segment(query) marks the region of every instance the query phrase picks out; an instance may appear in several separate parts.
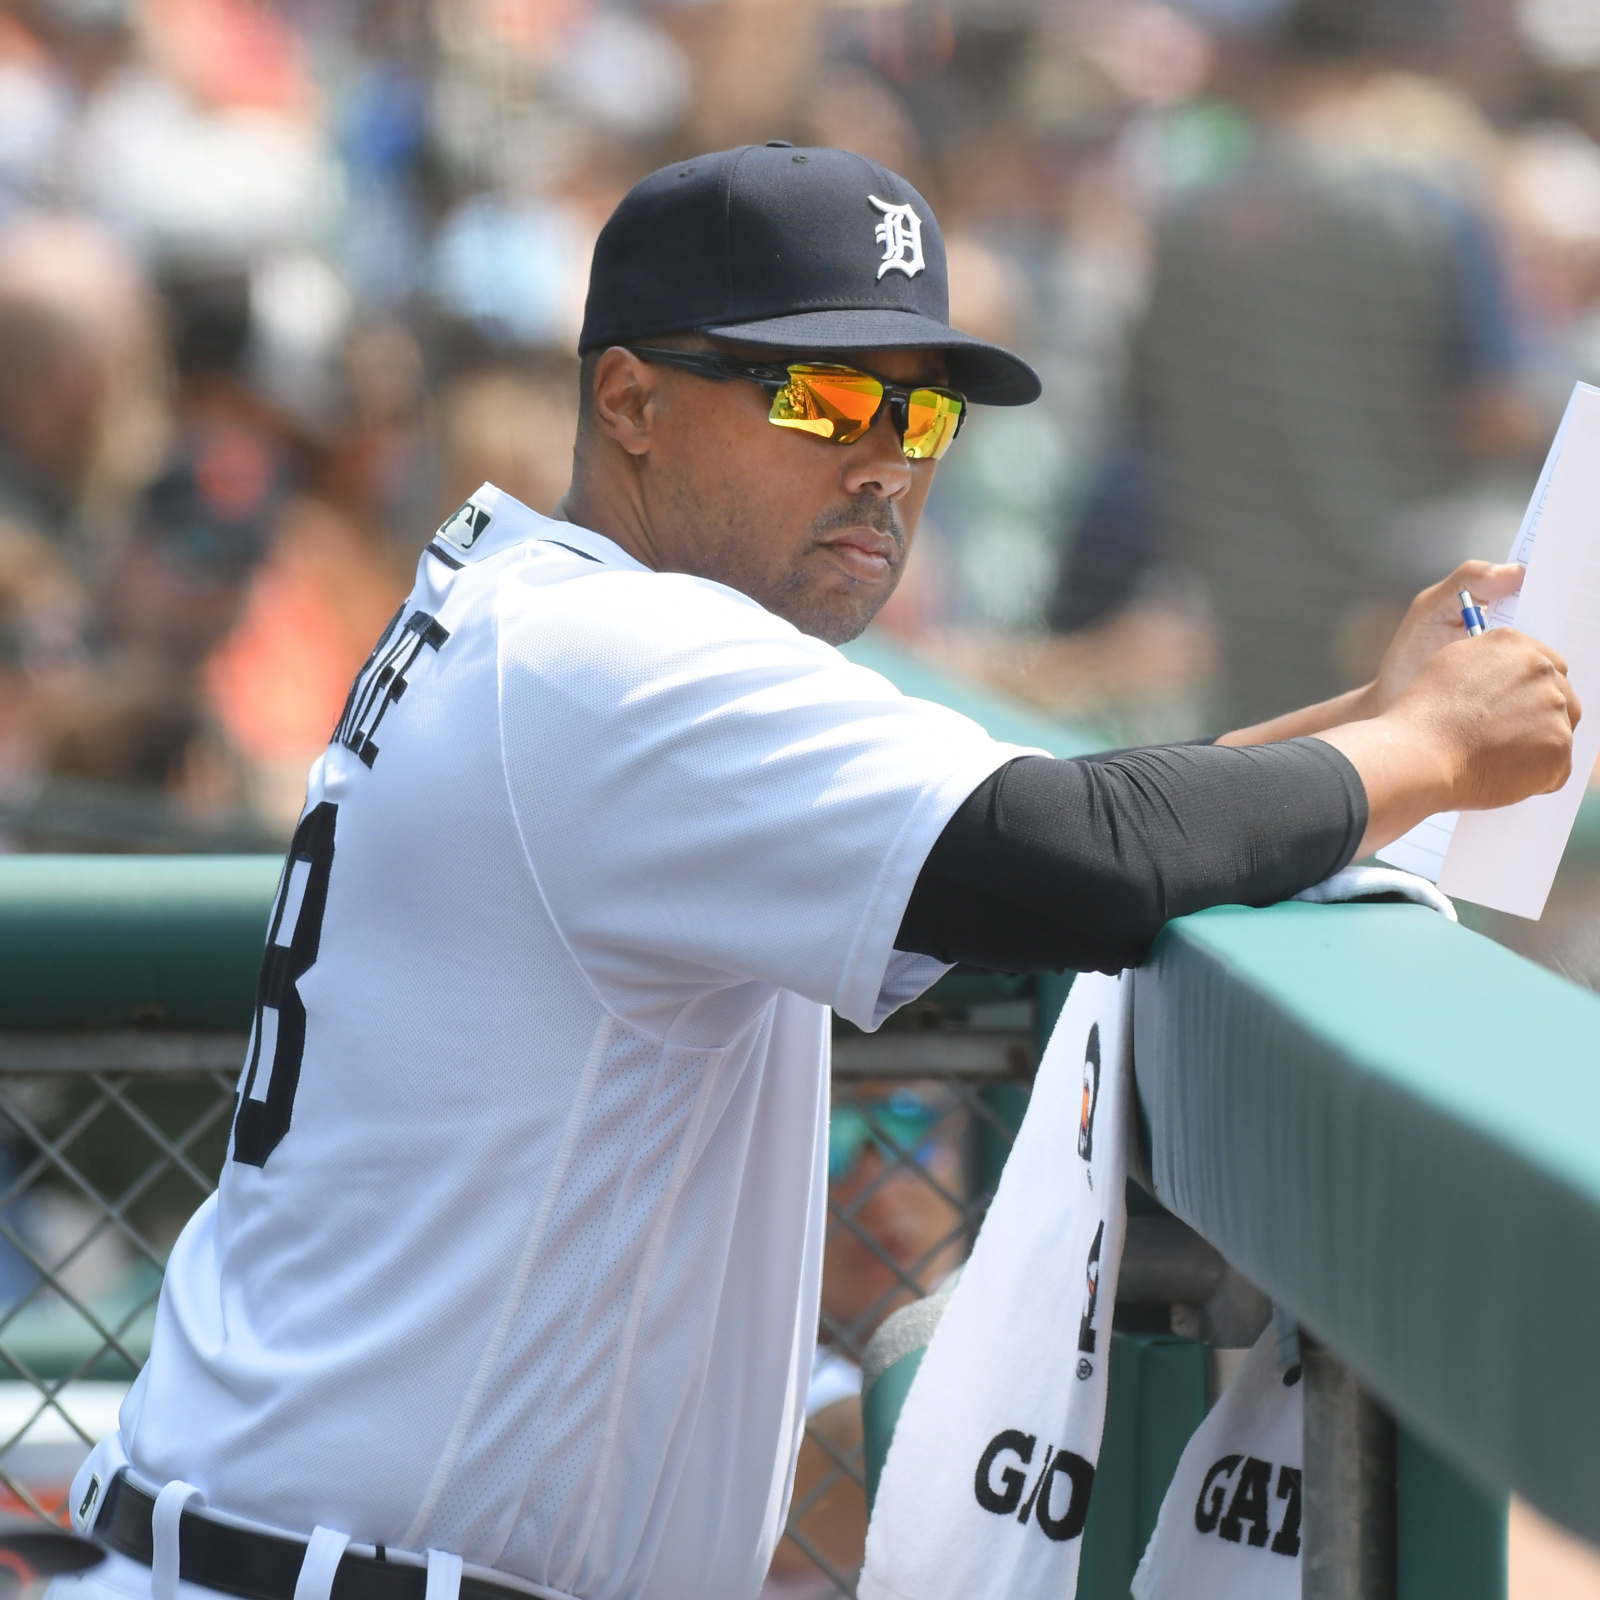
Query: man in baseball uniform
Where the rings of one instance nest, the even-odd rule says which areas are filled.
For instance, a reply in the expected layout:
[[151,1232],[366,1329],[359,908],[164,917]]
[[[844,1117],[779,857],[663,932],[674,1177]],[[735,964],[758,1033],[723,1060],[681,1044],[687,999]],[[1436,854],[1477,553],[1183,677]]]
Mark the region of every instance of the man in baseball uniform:
[[439,530],[316,766],[277,894],[225,1173],[172,1252],[150,1362],[73,1487],[74,1519],[112,1552],[77,1592],[167,1599],[216,1591],[263,1600],[449,1600],[521,1595],[600,1600],[752,1600],[783,1524],[816,1332],[826,1179],[830,1009],[869,1030],[959,960],[1007,970],[1121,967],[1137,960],[1166,918],[1218,902],[1267,903],[1306,887],[1437,809],[1503,804],[1562,782],[1577,710],[1558,658],[1508,629],[1463,643],[1452,592],[1510,593],[1519,571],[1476,565],[1420,597],[1375,684],[1225,741],[1065,762],[999,743],[954,711],[912,699],[838,653],[893,592],[936,466],[971,404],[1031,402],[1040,385],[1023,361],[948,327],[944,248],[928,203],[896,174],[843,151],[767,145],[708,155],[652,174],[623,200],[597,244],[584,332],[582,418],[571,489],[554,521],[486,485]]

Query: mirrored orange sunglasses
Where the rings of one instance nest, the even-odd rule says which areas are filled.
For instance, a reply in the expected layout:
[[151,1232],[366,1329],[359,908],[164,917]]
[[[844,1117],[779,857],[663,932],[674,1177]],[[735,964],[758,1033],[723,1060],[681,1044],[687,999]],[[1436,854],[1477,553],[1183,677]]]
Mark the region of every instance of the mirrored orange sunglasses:
[[939,460],[959,433],[967,411],[966,398],[954,390],[929,386],[903,387],[850,367],[823,362],[753,363],[711,352],[697,352],[629,346],[630,352],[646,362],[670,366],[717,380],[742,379],[756,383],[770,394],[772,402],[768,420],[777,426],[796,429],[844,446],[863,438],[887,402],[907,460]]

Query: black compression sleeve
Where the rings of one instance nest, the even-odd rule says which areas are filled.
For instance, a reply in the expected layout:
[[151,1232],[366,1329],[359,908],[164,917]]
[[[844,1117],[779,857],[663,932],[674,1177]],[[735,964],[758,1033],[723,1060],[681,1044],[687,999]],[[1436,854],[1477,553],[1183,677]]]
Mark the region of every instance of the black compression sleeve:
[[901,950],[1001,971],[1117,970],[1140,962],[1166,920],[1219,903],[1264,905],[1292,895],[1349,863],[1366,829],[1369,807],[1360,777],[1344,755],[1314,737],[1252,747],[1164,746],[1067,761],[1029,756],[1007,763],[963,802],[934,845],[912,892],[895,945]]

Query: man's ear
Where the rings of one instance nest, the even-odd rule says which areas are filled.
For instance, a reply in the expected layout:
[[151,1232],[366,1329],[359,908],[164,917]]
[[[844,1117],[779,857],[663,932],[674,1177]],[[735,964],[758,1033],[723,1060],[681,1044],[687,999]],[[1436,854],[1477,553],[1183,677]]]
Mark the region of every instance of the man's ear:
[[659,372],[624,348],[615,345],[602,353],[595,369],[593,397],[593,414],[597,428],[632,456],[641,457],[648,453],[652,444],[656,390]]

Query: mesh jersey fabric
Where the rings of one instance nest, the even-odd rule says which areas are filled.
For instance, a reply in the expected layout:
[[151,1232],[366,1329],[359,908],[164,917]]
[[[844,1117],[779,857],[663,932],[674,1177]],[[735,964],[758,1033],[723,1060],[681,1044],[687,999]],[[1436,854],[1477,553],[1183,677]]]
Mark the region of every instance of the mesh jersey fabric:
[[817,1326],[826,1173],[829,1007],[869,1029],[946,969],[892,947],[917,872],[952,812],[991,771],[1020,754],[951,711],[912,699],[727,587],[643,568],[602,536],[542,518],[485,485],[423,553],[414,590],[358,681],[334,741],[311,771],[306,811],[279,895],[239,1114],[219,1190],[192,1219],[171,1255],[149,1362],[122,1409],[122,1440],[135,1467],[156,1483],[183,1477],[223,1511],[292,1530],[325,1525],[365,1542],[447,1550],[585,1600],[680,1594],[746,1600],[759,1590],[788,1499]]

